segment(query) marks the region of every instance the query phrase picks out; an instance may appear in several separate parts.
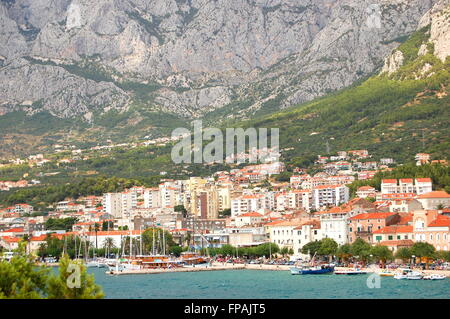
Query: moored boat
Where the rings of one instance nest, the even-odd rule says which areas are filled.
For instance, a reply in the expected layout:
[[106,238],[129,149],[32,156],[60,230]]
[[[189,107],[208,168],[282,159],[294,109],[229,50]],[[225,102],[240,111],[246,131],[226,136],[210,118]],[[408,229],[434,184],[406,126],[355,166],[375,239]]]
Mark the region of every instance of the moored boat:
[[292,275],[296,275],[323,274],[332,273],[334,270],[334,264],[328,264],[316,265],[315,263],[315,259],[316,253],[315,253],[312,259],[309,264],[310,265],[299,265],[295,264],[293,268],[292,266],[290,269]]
[[442,280],[446,279],[446,276],[445,275],[437,274],[431,274],[433,275],[428,275],[423,277],[424,280]]
[[318,274],[323,274],[332,273],[334,270],[334,266],[330,265],[321,265],[317,266],[305,266],[291,267],[290,270],[292,275],[299,275]]
[[414,271],[410,269],[401,269],[401,273],[398,273],[394,275],[394,279],[401,280],[419,280],[423,278],[424,277],[423,274],[417,271]]
[[395,276],[395,272],[390,271],[385,269],[386,270],[381,271],[379,274],[379,276],[391,277]]
[[364,271],[358,268],[356,268],[352,270],[345,270],[335,271],[335,274],[338,275],[354,275],[367,274],[367,271]]

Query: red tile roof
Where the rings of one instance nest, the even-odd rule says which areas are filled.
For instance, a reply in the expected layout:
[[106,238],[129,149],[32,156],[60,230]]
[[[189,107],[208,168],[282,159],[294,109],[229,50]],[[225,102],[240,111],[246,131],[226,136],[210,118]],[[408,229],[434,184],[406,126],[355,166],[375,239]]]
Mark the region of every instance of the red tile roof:
[[384,219],[388,217],[396,214],[397,213],[387,212],[377,212],[375,213],[365,213],[359,214],[351,218],[353,220],[376,219]]
[[262,217],[262,215],[256,212],[249,212],[247,213],[245,213],[238,216],[240,217]]
[[24,232],[24,228],[22,227],[18,227],[16,228],[12,228],[5,231],[3,232]]
[[2,237],[1,237],[3,241],[10,243],[14,242],[18,242],[23,238],[18,237],[4,236]]
[[399,213],[399,214],[401,218],[397,225],[406,225],[411,222],[412,222],[413,216],[413,214],[411,213]]
[[442,215],[438,215],[436,219],[427,226],[430,227],[450,227],[450,217],[448,216]]
[[368,191],[370,190],[371,191],[376,189],[370,186],[362,186],[358,188],[358,191]]
[[422,182],[420,183],[430,182],[430,183],[432,182],[431,178],[416,178],[416,182]]
[[417,198],[421,199],[436,198],[450,198],[450,194],[449,194],[444,191],[432,191],[418,196]]
[[373,232],[373,234],[387,234],[406,233],[412,233],[413,231],[413,226],[405,225],[390,225],[392,226],[387,226]]

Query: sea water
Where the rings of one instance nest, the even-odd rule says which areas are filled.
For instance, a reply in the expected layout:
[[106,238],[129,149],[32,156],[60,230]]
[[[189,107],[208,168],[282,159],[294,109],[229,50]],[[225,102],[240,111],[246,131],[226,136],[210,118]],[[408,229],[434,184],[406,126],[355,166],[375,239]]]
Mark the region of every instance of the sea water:
[[308,299],[321,298],[343,299],[352,298],[362,299],[387,298],[391,299],[400,298],[406,299],[429,298],[450,299],[450,279],[433,281],[425,280],[397,280],[391,277],[380,277],[379,285],[368,284],[369,275],[357,275],[353,276],[329,274],[321,275],[291,275],[289,271],[241,270],[234,270],[154,274],[110,275],[105,273],[106,268],[89,268],[89,272],[94,274],[96,283],[101,285],[107,298],[142,299],[186,299],[209,299],[213,298],[226,299],[277,299],[304,298]]

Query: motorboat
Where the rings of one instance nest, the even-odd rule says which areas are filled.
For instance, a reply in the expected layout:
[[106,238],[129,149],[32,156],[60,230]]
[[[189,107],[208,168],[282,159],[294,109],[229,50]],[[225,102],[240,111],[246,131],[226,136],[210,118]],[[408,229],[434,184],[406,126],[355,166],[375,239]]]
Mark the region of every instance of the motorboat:
[[355,268],[351,270],[345,270],[335,271],[335,274],[338,275],[357,275],[366,274],[369,272],[365,271],[364,271],[359,268]]
[[335,270],[333,265],[319,265],[317,266],[299,266],[291,267],[290,270],[292,275],[299,275],[318,274],[324,274],[331,273]]
[[385,269],[379,273],[379,276],[390,277],[396,276],[395,275],[396,273],[392,271],[390,271],[386,269]]
[[315,259],[316,253],[315,253],[312,259],[309,264],[310,265],[298,265],[294,264],[294,267],[290,267],[290,271],[292,275],[298,275],[321,274],[325,274],[334,272],[334,264],[325,264],[319,265],[315,264]]
[[422,273],[417,271],[414,271],[410,269],[401,269],[401,273],[398,273],[394,275],[394,279],[403,280],[420,280],[424,277]]
[[431,274],[433,275],[428,275],[423,277],[424,280],[442,280],[446,279],[446,276],[445,275],[437,274]]

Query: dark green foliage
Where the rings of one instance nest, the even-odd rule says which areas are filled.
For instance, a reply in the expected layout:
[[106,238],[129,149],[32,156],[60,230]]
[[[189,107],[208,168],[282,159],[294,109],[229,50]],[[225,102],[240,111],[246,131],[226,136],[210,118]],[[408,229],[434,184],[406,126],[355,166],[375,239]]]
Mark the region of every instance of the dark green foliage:
[[302,247],[302,253],[304,254],[308,254],[311,256],[312,256],[318,252],[321,247],[321,242],[319,241],[314,241],[306,244]]
[[59,218],[53,219],[55,218],[49,218],[45,223],[45,229],[48,230],[59,230],[72,231],[72,226],[77,222],[77,218],[72,217],[67,217],[69,218]]
[[435,256],[435,250],[434,246],[428,243],[424,242],[417,242],[412,246],[410,251],[413,256],[420,257],[431,258]]
[[33,205],[39,203],[52,204],[56,202],[62,201],[67,198],[73,198],[75,199],[82,196],[93,195],[98,196],[108,192],[120,192],[129,187],[142,185],[139,181],[114,177],[109,179],[104,177],[98,177],[94,178],[86,178],[77,183],[57,185],[44,187],[35,187],[17,190],[3,198],[2,202],[7,205],[11,205],[19,203],[28,203]]

